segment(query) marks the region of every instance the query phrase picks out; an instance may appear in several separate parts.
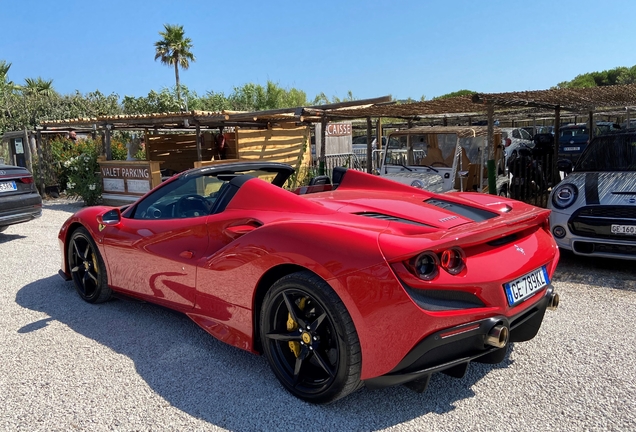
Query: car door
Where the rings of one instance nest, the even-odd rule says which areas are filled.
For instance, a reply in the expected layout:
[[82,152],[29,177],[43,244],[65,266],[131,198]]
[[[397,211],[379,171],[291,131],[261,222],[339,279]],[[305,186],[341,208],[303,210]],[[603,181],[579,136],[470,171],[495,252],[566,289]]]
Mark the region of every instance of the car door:
[[193,307],[195,300],[196,276],[196,263],[206,252],[209,241],[208,228],[206,223],[212,204],[210,182],[216,182],[215,177],[210,180],[199,177],[174,181],[150,194],[124,215],[119,225],[106,227],[103,233],[104,248],[107,259],[110,284],[117,289],[144,296],[152,296],[157,302],[182,308]]

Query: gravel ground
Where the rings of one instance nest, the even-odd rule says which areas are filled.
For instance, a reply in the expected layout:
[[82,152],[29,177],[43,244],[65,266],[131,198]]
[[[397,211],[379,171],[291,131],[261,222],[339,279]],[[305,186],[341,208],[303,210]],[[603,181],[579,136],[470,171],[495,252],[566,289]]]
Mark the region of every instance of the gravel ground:
[[402,387],[373,391],[364,389],[329,406],[311,406],[288,395],[277,382],[264,359],[218,342],[183,315],[149,304],[120,299],[96,306],[85,304],[58,275],[59,253],[56,236],[61,223],[80,206],[65,200],[46,201],[43,217],[30,223],[13,226],[0,236],[0,273],[2,277],[0,301],[0,430],[251,430],[424,430],[447,431],[636,430],[636,270],[632,262],[592,261],[564,255],[553,282],[562,299],[558,311],[548,312],[539,335],[530,342],[513,344],[505,361],[499,365],[472,364],[466,377],[457,380],[441,374],[434,376],[426,393],[418,394]]

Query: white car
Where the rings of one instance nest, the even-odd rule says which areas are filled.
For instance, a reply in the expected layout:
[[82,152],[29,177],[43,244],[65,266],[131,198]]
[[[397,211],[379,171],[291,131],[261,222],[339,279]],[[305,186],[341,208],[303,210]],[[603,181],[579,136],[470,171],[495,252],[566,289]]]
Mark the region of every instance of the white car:
[[579,255],[618,258],[636,260],[636,132],[611,134],[595,138],[587,147],[573,167],[569,160],[559,161],[559,169],[570,173],[552,190],[547,206],[552,210],[550,218],[551,231],[559,247]]
[[506,160],[513,155],[516,155],[517,151],[520,146],[526,146],[530,148],[533,148],[535,144],[529,132],[522,128],[501,128],[502,140]]

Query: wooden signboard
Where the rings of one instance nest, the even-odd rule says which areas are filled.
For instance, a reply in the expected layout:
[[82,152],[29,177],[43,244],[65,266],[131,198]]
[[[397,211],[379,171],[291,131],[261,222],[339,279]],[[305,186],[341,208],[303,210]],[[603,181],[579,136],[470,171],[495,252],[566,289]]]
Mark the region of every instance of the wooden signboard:
[[130,202],[134,201],[161,183],[160,162],[154,161],[108,161],[104,160],[99,162],[101,176],[103,189],[102,197],[106,205],[118,205],[122,202]]

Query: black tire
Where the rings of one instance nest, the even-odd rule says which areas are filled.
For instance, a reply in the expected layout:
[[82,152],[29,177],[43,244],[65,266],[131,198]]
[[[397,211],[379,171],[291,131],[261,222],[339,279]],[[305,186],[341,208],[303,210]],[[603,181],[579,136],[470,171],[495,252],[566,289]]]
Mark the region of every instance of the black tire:
[[80,227],[73,232],[67,246],[67,261],[76,290],[82,299],[89,303],[99,303],[104,302],[110,299],[112,295],[112,291],[108,286],[106,268],[104,262],[94,241],[88,231],[84,228]]
[[344,305],[338,296],[323,279],[310,272],[299,272],[281,278],[270,288],[262,303],[260,321],[260,336],[264,352],[275,375],[286,389],[295,396],[308,402],[320,404],[329,403],[346,396],[361,387],[361,353],[359,340],[351,318]]
[[4,232],[9,227],[7,226],[0,226],[0,233]]

